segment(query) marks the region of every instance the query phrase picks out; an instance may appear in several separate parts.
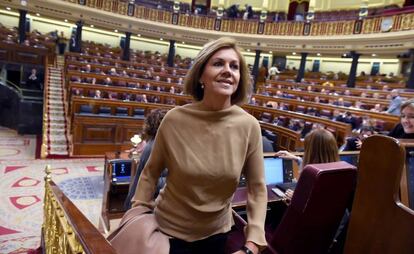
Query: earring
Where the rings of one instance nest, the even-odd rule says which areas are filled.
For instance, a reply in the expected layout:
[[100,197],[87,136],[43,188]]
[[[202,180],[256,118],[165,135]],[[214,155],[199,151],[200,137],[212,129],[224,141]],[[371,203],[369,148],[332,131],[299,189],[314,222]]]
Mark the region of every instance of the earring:
[[200,81],[201,87],[201,89],[204,89],[204,83]]

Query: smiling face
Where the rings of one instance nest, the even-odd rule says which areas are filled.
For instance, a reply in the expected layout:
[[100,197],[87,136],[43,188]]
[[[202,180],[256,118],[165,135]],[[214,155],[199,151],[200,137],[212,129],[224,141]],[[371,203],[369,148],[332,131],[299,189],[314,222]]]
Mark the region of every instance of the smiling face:
[[239,84],[240,78],[240,61],[239,57],[237,53],[234,49],[230,48],[225,48],[218,51],[210,57],[205,66],[202,74],[200,78],[200,82],[204,85],[204,95],[203,100],[209,100],[221,98],[225,99],[230,105],[231,100],[231,96],[237,89]]
[[414,133],[414,108],[410,106],[408,106],[404,108],[401,113],[401,123],[403,127],[405,133],[410,134]]

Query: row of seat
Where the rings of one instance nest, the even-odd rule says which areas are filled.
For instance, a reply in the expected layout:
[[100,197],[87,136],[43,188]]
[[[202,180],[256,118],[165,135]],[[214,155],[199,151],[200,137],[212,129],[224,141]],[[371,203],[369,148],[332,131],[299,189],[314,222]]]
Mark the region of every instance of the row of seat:
[[116,107],[113,115],[111,107],[103,106],[99,106],[95,112],[93,105],[80,105],[79,115],[92,116],[111,116],[124,117],[128,117],[132,116],[133,118],[140,119],[144,119],[145,117],[145,110],[141,108],[134,108],[132,111],[132,115],[129,114],[128,109],[129,108],[123,107]]

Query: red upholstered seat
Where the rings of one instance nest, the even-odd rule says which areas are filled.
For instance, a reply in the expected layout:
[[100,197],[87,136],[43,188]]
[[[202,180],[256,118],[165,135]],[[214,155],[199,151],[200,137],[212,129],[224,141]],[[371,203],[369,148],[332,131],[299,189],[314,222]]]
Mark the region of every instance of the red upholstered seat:
[[[273,231],[270,226],[266,226],[266,236],[268,243],[268,248],[261,253],[315,254],[326,253],[332,242],[347,206],[350,202],[356,181],[356,168],[345,162],[335,162],[333,163],[317,164],[307,165],[304,169],[300,177],[290,204],[287,209],[279,225]],[[238,244],[243,244],[244,239],[232,231],[229,237],[228,246],[229,253],[235,250],[237,245],[235,239],[239,239]],[[240,217],[235,216],[236,226],[241,224],[239,221]],[[267,221],[267,225],[273,222]]]

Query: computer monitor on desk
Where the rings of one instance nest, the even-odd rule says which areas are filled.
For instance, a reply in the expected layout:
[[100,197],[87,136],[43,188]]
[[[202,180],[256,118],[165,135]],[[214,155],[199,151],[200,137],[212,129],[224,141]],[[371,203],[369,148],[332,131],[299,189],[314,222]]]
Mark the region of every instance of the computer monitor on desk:
[[131,171],[132,161],[130,160],[117,159],[109,161],[111,168],[111,182],[113,185],[122,184],[129,184],[131,179]]
[[292,160],[288,160],[277,157],[264,157],[265,180],[267,185],[274,185],[280,183],[287,183],[292,182],[293,178],[293,171]]

